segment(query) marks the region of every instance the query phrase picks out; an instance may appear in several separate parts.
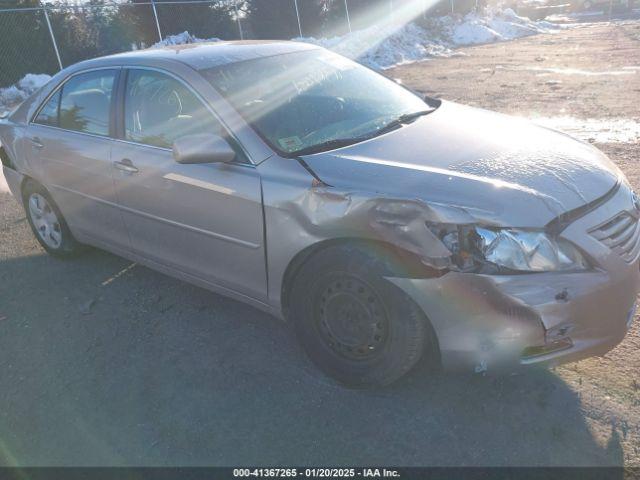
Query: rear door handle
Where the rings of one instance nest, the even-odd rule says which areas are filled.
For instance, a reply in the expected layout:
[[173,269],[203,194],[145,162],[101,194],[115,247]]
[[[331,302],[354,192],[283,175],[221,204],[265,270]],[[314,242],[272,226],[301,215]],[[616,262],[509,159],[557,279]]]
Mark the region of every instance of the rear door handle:
[[44,148],[44,145],[38,137],[33,137],[29,139],[33,146],[34,147],[38,149],[40,149]]
[[137,173],[139,170],[135,167],[131,161],[131,160],[125,158],[124,160],[114,162],[114,165],[116,169],[129,173]]

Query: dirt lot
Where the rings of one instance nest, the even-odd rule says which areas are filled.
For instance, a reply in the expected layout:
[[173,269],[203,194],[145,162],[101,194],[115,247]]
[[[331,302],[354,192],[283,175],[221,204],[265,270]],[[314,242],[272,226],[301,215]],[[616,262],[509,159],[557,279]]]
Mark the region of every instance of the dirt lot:
[[[422,366],[395,386],[375,391],[350,391],[331,384],[308,363],[286,326],[256,310],[126,262],[107,253],[93,251],[76,260],[63,262],[46,257],[32,238],[23,213],[6,193],[0,195],[0,465],[281,465],[285,464],[494,465],[640,465],[640,322],[636,322],[625,341],[608,355],[553,370],[508,377],[428,377]],[[420,90],[448,99],[519,115],[549,118],[621,121],[603,125],[598,146],[611,156],[640,191],[639,139],[620,140],[612,130],[640,123],[640,21],[580,26],[557,33],[462,50],[465,55],[396,68],[391,75]]]

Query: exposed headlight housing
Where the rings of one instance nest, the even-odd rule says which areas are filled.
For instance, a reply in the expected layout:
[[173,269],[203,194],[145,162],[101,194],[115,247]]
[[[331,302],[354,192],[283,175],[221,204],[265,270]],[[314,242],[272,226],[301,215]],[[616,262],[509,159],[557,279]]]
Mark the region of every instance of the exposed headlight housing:
[[589,268],[589,264],[577,248],[571,243],[561,238],[553,237],[541,230],[528,230],[467,225],[463,226],[449,225],[429,225],[430,229],[439,237],[452,254],[454,264],[462,271],[474,271],[485,273],[534,272],[565,271],[581,271]]

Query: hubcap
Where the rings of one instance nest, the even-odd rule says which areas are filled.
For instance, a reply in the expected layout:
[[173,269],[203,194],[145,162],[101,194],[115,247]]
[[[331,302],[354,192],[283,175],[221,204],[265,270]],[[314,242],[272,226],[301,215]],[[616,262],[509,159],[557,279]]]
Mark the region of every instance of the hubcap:
[[48,201],[40,194],[34,193],[29,197],[28,204],[28,210],[34,226],[41,240],[48,246],[53,249],[59,248],[62,242],[62,233],[60,223],[54,211]]
[[372,357],[382,349],[388,337],[388,321],[383,306],[379,300],[377,295],[368,285],[352,277],[344,277],[332,281],[323,291],[316,307],[316,320],[321,339],[331,350],[351,360],[360,360]]

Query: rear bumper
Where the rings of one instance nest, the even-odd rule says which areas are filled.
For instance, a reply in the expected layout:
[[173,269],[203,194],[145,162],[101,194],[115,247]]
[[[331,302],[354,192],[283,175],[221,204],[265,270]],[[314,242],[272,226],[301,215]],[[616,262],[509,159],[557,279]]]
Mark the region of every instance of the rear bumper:
[[439,278],[388,278],[408,294],[423,310],[431,322],[438,339],[443,367],[448,370],[486,371],[505,370],[512,371],[522,366],[538,364],[555,365],[606,353],[623,340],[631,322],[640,285],[640,262],[638,258],[627,261],[588,233],[595,226],[607,221],[623,210],[635,209],[628,188],[622,188],[610,201],[571,224],[561,235],[584,251],[594,266],[593,270],[577,273],[546,273],[497,276],[450,272]]
[[21,186],[24,176],[15,170],[11,169],[6,166],[3,166],[3,172],[5,179],[10,191],[16,200],[22,205]]

